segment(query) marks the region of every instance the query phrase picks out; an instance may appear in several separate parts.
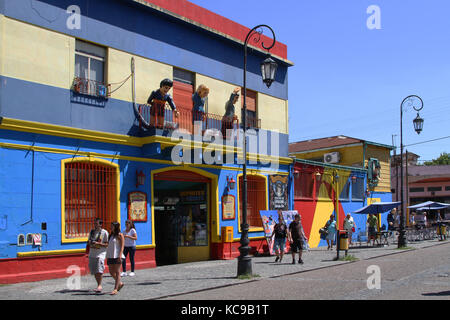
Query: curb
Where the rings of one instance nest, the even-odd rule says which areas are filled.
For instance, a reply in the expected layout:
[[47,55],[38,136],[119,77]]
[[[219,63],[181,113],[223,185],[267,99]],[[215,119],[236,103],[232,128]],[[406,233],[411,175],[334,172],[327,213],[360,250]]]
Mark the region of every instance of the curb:
[[191,291],[180,293],[176,293],[152,298],[144,299],[145,300],[156,300],[173,297],[194,293],[203,292],[211,290],[229,287],[238,285],[248,283],[259,281],[265,279],[273,279],[291,275],[300,274],[307,272],[324,269],[335,267],[339,265],[354,263],[388,256],[410,252],[416,250],[420,250],[442,245],[449,244],[450,242],[445,242],[433,244],[425,247],[417,248],[412,247],[411,249],[401,250],[397,252],[392,252],[380,255],[359,260],[351,261],[343,261],[340,263],[336,263],[331,265],[302,270],[293,272],[285,273],[285,274],[266,277],[260,277],[255,279],[245,280],[241,282],[228,284],[206,288],[204,289],[198,289]]

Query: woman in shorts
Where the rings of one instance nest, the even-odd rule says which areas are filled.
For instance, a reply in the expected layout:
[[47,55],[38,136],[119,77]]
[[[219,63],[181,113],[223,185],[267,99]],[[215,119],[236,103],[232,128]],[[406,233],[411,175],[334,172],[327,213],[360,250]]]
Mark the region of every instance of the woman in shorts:
[[111,295],[116,295],[124,285],[121,281],[120,268],[122,263],[122,259],[126,258],[123,256],[124,246],[124,237],[120,230],[120,223],[116,222],[112,222],[111,225],[111,236],[110,234],[106,255],[107,262],[111,276],[115,279],[115,285],[114,289],[111,293]]

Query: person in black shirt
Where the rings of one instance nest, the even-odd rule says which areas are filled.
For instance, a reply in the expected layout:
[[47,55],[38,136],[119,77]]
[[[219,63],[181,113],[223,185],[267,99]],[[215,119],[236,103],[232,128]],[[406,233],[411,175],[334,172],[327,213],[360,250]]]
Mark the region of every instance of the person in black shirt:
[[283,218],[282,211],[278,209],[278,218],[279,216],[278,223],[274,226],[274,230],[272,236],[273,237],[274,235],[274,249],[277,256],[275,262],[281,262],[283,258],[285,248],[287,232],[287,227],[285,223]]
[[291,247],[292,255],[292,264],[295,264],[295,253],[298,252],[299,254],[299,258],[298,262],[299,264],[303,264],[302,255],[303,245],[303,241],[307,239],[305,235],[301,221],[301,216],[298,214],[296,214],[293,222],[290,223],[288,235]]

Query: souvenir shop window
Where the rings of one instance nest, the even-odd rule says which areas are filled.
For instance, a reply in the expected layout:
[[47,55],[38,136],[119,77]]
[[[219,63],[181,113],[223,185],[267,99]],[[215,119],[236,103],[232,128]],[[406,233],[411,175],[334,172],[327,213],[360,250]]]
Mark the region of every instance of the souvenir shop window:
[[207,218],[207,208],[206,204],[187,204],[178,206],[177,210],[178,210],[177,216],[179,217],[179,231],[178,246],[184,247],[189,246],[208,246]]

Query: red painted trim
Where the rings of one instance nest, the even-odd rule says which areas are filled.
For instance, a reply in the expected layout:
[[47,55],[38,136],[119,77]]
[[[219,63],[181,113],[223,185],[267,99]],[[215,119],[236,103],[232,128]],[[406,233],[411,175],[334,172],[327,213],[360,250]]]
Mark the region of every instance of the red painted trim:
[[[230,243],[211,243],[211,259],[231,260],[236,258],[240,256],[239,247],[241,246],[240,242],[234,242]],[[250,245],[250,254],[266,254],[269,252],[267,243],[267,239],[260,239],[258,240],[250,240],[249,247]]]
[[[87,255],[83,254],[74,254],[47,256],[27,257],[22,258],[4,259],[0,260],[0,284],[7,284],[47,280],[51,279],[71,277],[72,273],[67,273],[67,268],[72,265],[79,266],[81,275],[85,275],[89,274],[88,261]],[[156,267],[155,254],[155,248],[137,250],[135,257],[135,270]],[[129,259],[127,259],[127,270],[130,270]],[[104,274],[109,273],[107,266]]]
[[[250,29],[238,23],[185,0],[144,0],[144,1],[162,8],[178,15],[186,18],[213,29],[224,34],[232,37],[244,42],[246,36]],[[275,45],[270,52],[284,59],[287,59],[287,45],[277,41]],[[263,34],[258,47],[265,51],[261,46],[263,42],[267,45],[272,43],[271,39]],[[264,30],[264,32],[268,32],[268,30]]]
[[[0,284],[8,284],[26,282],[41,281],[45,280],[70,277],[73,274],[66,271],[68,267],[74,265],[79,266],[81,275],[89,275],[88,260],[87,254],[82,253],[80,254],[74,254],[47,256],[26,257],[22,258],[0,259]],[[231,243],[211,243],[211,259],[215,260],[220,259],[226,260],[237,258],[240,254],[238,249],[241,245],[238,241]],[[135,270],[152,268],[156,268],[155,251],[154,247],[147,249],[138,249],[135,256]],[[251,248],[250,254],[263,254],[268,252],[268,247],[265,239],[251,240],[249,245]],[[129,258],[127,260],[127,271],[130,270]],[[110,273],[107,266],[104,274]]]

